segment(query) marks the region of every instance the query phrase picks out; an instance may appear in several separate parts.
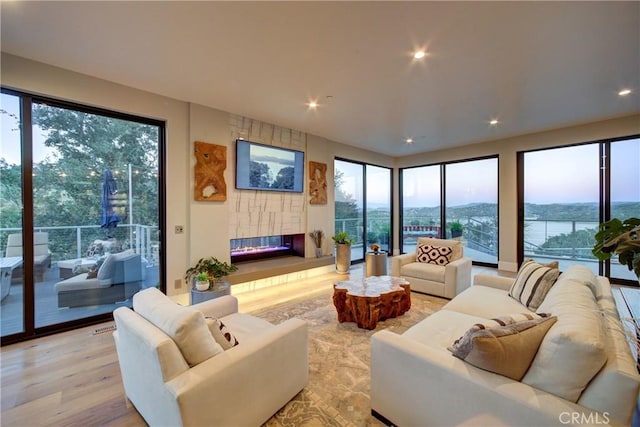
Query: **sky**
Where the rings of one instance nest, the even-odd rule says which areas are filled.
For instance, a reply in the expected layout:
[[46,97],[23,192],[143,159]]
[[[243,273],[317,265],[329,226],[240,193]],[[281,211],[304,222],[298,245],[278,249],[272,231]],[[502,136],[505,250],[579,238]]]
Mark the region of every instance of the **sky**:
[[[1,137],[0,144],[0,158],[4,158],[9,164],[21,164],[21,149],[19,129],[15,118],[10,116],[9,114],[19,116],[20,109],[19,98],[5,94],[1,94],[0,99],[0,109],[5,111],[10,114],[0,113],[0,133]],[[45,159],[46,156],[50,156],[56,151],[44,146],[45,138],[44,131],[38,127],[34,127],[33,134],[34,145],[33,150],[34,161],[37,163]]]

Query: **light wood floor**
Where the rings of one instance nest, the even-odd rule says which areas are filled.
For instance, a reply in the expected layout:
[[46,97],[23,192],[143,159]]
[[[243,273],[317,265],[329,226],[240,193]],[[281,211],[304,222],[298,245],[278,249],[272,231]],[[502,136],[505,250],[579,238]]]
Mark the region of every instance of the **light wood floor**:
[[[0,350],[1,384],[1,404],[0,423],[4,426],[144,426],[145,422],[125,397],[112,332],[93,334],[96,329],[111,326],[114,322],[110,322],[4,347]],[[250,312],[292,299],[307,297],[331,291],[334,280],[345,280],[343,275],[329,273],[315,278],[288,283],[283,285],[239,295],[240,311]],[[351,277],[362,277],[362,265],[352,267]],[[474,267],[473,273],[497,274],[496,270]]]

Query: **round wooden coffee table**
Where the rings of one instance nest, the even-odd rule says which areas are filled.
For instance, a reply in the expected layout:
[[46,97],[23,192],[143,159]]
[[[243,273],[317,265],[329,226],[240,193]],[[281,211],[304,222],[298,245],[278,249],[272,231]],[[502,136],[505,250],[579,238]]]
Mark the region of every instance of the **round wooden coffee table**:
[[358,327],[371,330],[375,329],[377,322],[403,314],[411,308],[410,286],[409,282],[402,278],[387,276],[372,276],[360,280],[335,282],[334,287],[333,301],[337,311],[339,322],[356,322]]

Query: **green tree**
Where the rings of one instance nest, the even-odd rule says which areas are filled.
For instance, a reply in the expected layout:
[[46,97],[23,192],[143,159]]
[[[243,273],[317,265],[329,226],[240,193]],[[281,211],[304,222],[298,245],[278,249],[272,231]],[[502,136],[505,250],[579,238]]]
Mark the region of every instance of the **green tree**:
[[[52,150],[52,154],[40,162],[33,165],[33,185],[34,223],[36,227],[53,226],[76,226],[99,225],[101,218],[101,192],[104,170],[111,169],[115,175],[123,205],[127,205],[129,185],[132,189],[133,212],[124,211],[122,217],[126,219],[133,214],[133,223],[158,226],[158,127],[74,110],[41,104],[34,104],[32,114],[34,129],[40,129],[45,139],[44,145]],[[0,160],[1,190],[0,205],[2,209],[0,227],[21,227],[21,198],[20,165],[10,165]],[[50,249],[62,257],[75,254],[75,231],[63,230],[50,230]],[[104,231],[97,229],[83,232],[84,244],[96,238],[104,238]],[[123,228],[115,236],[120,240],[128,239],[128,231]],[[131,165],[131,183],[129,183],[129,165]]]

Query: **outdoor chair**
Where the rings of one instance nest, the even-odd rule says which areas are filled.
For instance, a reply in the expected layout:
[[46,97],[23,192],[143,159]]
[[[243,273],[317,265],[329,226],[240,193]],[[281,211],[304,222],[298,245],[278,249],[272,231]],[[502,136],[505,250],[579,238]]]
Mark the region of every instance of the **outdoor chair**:
[[[51,254],[49,250],[49,238],[47,232],[34,232],[34,275],[36,283],[44,281],[44,274],[47,269],[51,267]],[[22,232],[8,235],[5,257],[23,257],[22,236]],[[12,276],[12,282],[16,279],[22,279],[23,275],[23,266],[14,269]]]

